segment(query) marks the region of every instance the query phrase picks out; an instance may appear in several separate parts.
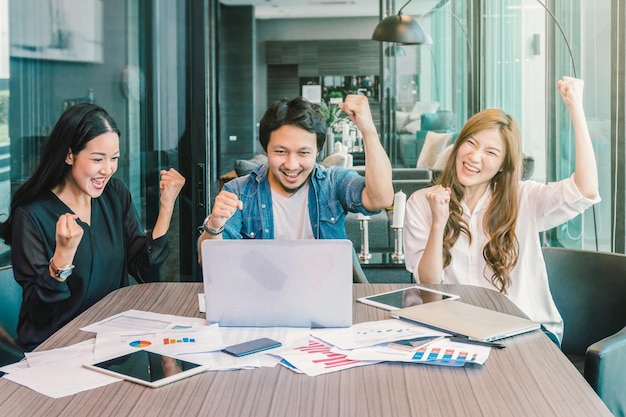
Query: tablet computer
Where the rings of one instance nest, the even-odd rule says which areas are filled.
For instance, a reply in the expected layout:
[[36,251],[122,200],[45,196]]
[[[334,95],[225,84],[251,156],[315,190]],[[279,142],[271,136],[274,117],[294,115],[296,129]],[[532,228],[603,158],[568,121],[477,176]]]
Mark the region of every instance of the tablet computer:
[[194,363],[168,356],[144,350],[138,350],[129,354],[123,355],[96,363],[82,365],[86,368],[107,374],[116,377],[154,388],[159,387],[208,370],[208,366]]
[[380,308],[388,310],[394,310],[437,301],[452,300],[457,300],[461,297],[457,295],[443,292],[425,287],[417,286],[412,286],[406,288],[364,297],[358,298],[358,301],[367,304]]

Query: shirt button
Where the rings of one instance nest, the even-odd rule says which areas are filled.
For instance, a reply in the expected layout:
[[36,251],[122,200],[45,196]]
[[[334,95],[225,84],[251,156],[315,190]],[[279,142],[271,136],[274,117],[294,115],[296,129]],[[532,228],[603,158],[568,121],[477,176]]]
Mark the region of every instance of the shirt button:
[[269,229],[265,229],[264,231],[265,233],[269,233]]
[[262,203],[261,208],[266,208],[266,206],[267,205],[263,204]]
[[152,245],[150,245],[147,247],[148,251],[151,251],[152,249]]
[[252,232],[249,234],[253,237],[256,235],[254,234],[256,233]]
[[335,218],[333,217],[332,216],[330,220],[333,222],[335,221]]

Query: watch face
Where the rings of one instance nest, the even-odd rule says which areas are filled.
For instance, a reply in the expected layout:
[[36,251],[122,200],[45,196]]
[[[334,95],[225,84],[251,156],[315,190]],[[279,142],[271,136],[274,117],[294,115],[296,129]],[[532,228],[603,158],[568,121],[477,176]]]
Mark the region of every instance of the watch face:
[[59,278],[63,278],[64,279],[69,277],[72,273],[72,268],[67,268],[63,269],[63,268],[59,270],[58,275]]

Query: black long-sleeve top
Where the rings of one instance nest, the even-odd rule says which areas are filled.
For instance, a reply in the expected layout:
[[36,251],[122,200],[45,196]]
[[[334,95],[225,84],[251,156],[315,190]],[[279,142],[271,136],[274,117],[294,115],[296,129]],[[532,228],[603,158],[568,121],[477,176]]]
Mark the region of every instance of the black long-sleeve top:
[[91,202],[91,225],[78,220],[84,232],[74,259],[75,267],[72,274],[65,282],[60,282],[49,275],[49,262],[54,253],[56,244],[56,223],[62,214],[74,212],[50,191],[37,200],[16,210],[13,223],[12,261],[15,278],[23,288],[23,299],[18,322],[18,343],[30,351],[68,322],[112,291],[129,284],[129,273],[140,282],[158,281],[160,267],[169,254],[166,235],[154,240],[143,230],[129,191],[122,181],[112,178],[107,185],[102,195]]

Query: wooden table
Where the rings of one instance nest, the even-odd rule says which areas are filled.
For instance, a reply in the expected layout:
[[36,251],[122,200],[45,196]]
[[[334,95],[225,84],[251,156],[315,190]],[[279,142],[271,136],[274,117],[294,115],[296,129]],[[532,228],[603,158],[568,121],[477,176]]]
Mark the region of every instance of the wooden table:
[[[281,366],[225,372],[208,372],[154,390],[126,381],[55,400],[7,380],[0,378],[0,416],[13,416],[287,416],[292,417],[317,416],[445,416],[522,416],[527,417],[568,416],[611,416],[609,411],[579,373],[541,330],[504,340],[507,349],[493,349],[487,362],[483,366],[469,365],[459,368],[419,364],[384,363],[354,368],[315,377],[295,373]],[[201,283],[155,283],[132,286],[113,292],[52,336],[39,349],[67,346],[91,338],[93,334],[80,331],[80,327],[130,309],[137,309],[178,315],[202,317],[197,308],[197,293],[203,290]],[[509,313],[521,315],[520,311],[507,299],[495,291],[465,286],[438,285],[432,287],[459,294],[465,302]],[[359,303],[354,303],[354,322],[360,322],[389,318],[386,311]],[[354,298],[407,286],[400,284],[354,284]]]

